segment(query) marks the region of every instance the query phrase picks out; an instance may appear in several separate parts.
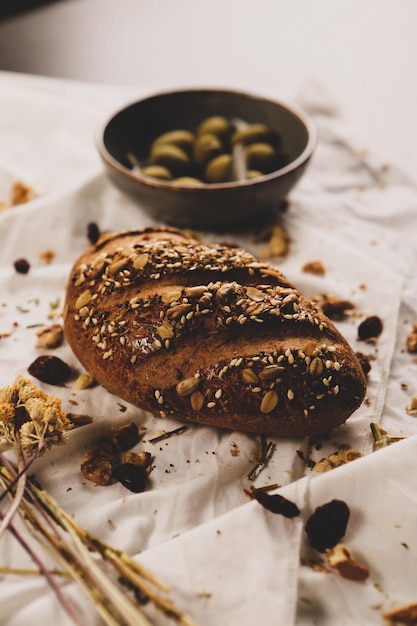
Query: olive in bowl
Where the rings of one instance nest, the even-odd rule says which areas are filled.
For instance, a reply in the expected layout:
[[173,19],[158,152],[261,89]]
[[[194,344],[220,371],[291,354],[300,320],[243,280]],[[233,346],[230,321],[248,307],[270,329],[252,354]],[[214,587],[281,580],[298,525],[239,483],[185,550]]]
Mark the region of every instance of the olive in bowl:
[[260,221],[274,212],[303,174],[316,146],[317,138],[315,126],[307,114],[296,106],[239,91],[211,89],[188,89],[159,93],[129,104],[116,112],[98,129],[96,145],[109,179],[122,191],[137,200],[138,206],[157,221],[179,227],[201,229],[229,229]]

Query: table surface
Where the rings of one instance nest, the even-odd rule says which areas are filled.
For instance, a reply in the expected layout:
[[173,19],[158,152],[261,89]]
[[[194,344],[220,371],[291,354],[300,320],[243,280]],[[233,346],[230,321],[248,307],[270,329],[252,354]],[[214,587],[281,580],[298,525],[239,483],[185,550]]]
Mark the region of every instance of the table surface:
[[388,160],[393,160],[414,175],[417,170],[417,148],[412,138],[417,137],[417,117],[415,113],[417,82],[415,74],[417,5],[413,0],[331,0],[295,0],[291,3],[280,0],[261,0],[255,3],[248,0],[217,0],[194,2],[187,0],[153,2],[149,0],[66,0],[48,5],[0,23],[0,69],[93,82],[168,88],[182,86],[224,86],[278,94],[291,99],[309,81],[322,83],[335,98],[344,117],[364,144]]

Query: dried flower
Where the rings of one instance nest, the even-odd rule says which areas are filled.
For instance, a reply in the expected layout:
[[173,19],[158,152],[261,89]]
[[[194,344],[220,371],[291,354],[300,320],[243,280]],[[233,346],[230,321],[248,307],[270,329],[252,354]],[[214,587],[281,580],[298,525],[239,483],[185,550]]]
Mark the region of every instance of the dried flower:
[[0,437],[11,446],[21,445],[23,452],[28,455],[41,454],[45,449],[67,442],[67,431],[73,428],[73,424],[63,411],[60,399],[39,389],[28,380],[19,375],[12,385],[0,390]]

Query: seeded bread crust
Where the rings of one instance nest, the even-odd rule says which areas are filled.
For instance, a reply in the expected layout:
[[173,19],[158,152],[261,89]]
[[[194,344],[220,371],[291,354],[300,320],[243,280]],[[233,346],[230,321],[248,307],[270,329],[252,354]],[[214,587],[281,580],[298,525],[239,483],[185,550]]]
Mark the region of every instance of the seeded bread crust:
[[155,415],[257,434],[300,437],[329,432],[342,423],[359,407],[364,398],[366,385],[362,368],[353,351],[331,321],[309,301],[276,269],[262,262],[243,249],[200,242],[183,232],[168,227],[118,233],[104,237],[77,260],[69,277],[64,315],[65,336],[78,360],[95,379],[116,396]]

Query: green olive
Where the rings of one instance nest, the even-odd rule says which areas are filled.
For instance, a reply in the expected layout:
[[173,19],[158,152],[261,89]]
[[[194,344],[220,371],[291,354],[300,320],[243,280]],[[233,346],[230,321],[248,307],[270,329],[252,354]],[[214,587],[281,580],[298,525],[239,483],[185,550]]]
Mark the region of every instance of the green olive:
[[195,187],[199,187],[203,186],[204,183],[200,180],[194,177],[188,176],[182,176],[184,177],[179,177],[173,180],[172,182],[187,186]]
[[229,154],[222,154],[209,161],[205,168],[204,175],[205,180],[210,183],[215,183],[226,182],[232,180],[232,156]]
[[222,116],[212,116],[205,119],[198,127],[196,135],[212,134],[218,137],[222,141],[226,141],[231,133],[231,122],[226,118]]
[[149,160],[149,165],[162,165],[171,171],[175,175],[181,175],[189,168],[190,160],[187,154],[179,147],[171,144],[162,144],[154,146],[151,152]]
[[251,169],[259,170],[265,173],[273,170],[276,163],[276,151],[270,144],[258,142],[260,143],[254,143],[247,146],[245,150],[247,167]]
[[263,172],[256,170],[251,169],[247,171],[246,176],[248,180],[251,180],[260,177],[264,175]]
[[196,162],[200,167],[204,167],[209,161],[223,152],[222,144],[218,137],[212,134],[205,134],[197,137],[194,143],[193,155]]
[[180,129],[167,132],[157,137],[153,142],[151,146],[151,151],[155,146],[163,144],[169,144],[177,146],[189,154],[191,152],[194,139],[194,135],[191,131]]
[[141,169],[140,172],[143,176],[154,178],[162,180],[170,180],[173,178],[172,174],[169,169],[161,165],[150,165]]
[[267,142],[271,140],[272,133],[268,126],[262,123],[254,123],[237,130],[233,133],[232,138],[232,144],[236,144],[238,141],[244,145],[249,145],[253,143],[263,142]]

